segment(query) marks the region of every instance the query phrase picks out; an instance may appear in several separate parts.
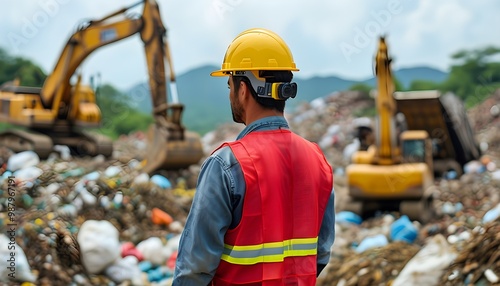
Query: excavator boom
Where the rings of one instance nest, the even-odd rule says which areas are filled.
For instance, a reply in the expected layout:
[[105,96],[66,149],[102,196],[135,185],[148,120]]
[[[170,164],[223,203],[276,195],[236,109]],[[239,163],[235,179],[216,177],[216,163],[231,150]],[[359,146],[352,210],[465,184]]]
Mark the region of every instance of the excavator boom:
[[[99,48],[127,38],[138,33],[144,45],[149,78],[149,84],[153,107],[154,124],[150,129],[150,137],[145,168],[145,172],[151,173],[160,168],[177,169],[198,163],[203,155],[201,141],[198,134],[186,131],[181,121],[184,106],[178,102],[168,103],[167,90],[167,81],[165,69],[166,59],[171,71],[171,82],[175,82],[166,36],[166,29],[162,23],[159,6],[155,0],[144,0],[136,4],[116,11],[100,19],[84,22],[68,40],[54,68],[41,89],[28,93],[25,87],[10,87],[0,92],[0,119],[29,128],[31,132],[10,132],[0,135],[0,143],[19,151],[25,148],[41,152],[42,157],[48,156],[53,144],[61,144],[71,146],[76,152],[92,155],[103,154],[109,157],[112,153],[111,142],[101,136],[82,131],[82,127],[96,127],[100,125],[101,113],[92,90],[82,84],[80,75],[76,84],[71,85],[71,79],[84,60],[92,53]],[[143,3],[142,15],[133,15],[127,14],[131,8]],[[19,147],[18,140],[26,143],[26,147]],[[44,142],[42,147],[38,142]]]
[[385,38],[382,37],[379,42],[379,48],[376,57],[376,72],[378,91],[375,102],[376,102],[377,114],[377,130],[380,135],[376,139],[377,150],[376,159],[377,163],[383,165],[392,165],[397,161],[396,156],[397,150],[395,136],[395,128],[394,117],[396,109],[396,105],[393,96],[395,89],[390,66],[391,60],[388,55],[387,46],[385,42]]

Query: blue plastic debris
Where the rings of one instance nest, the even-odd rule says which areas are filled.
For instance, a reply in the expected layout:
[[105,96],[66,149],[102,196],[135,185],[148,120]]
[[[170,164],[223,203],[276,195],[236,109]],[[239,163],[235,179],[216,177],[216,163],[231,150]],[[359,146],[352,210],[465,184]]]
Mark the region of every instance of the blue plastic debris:
[[156,174],[151,177],[151,182],[164,189],[171,188],[172,186],[169,180],[163,176]]
[[499,218],[500,216],[500,204],[496,204],[498,205],[496,206],[488,211],[487,211],[483,217],[483,223],[487,223],[495,220]]
[[380,247],[384,246],[388,244],[388,241],[386,236],[382,234],[378,234],[378,235],[371,236],[364,238],[356,249],[356,253],[360,253],[372,248]]
[[352,212],[348,211],[342,211],[338,213],[337,213],[335,217],[335,221],[340,224],[354,224],[358,225],[362,223],[362,218],[358,215]]
[[409,243],[413,243],[417,237],[418,231],[416,227],[412,223],[406,215],[403,216],[397,220],[392,223],[390,229],[390,237],[392,241],[403,241]]
[[151,262],[147,261],[143,261],[139,263],[138,264],[139,269],[143,272],[146,272],[152,269],[153,269],[153,264]]

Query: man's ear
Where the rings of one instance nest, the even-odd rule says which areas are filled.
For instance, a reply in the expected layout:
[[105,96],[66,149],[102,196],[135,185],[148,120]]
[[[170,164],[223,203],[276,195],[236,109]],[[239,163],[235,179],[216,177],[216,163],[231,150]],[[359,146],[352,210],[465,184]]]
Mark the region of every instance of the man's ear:
[[242,80],[241,82],[240,80],[240,86],[239,90],[241,94],[242,93],[245,97],[249,95],[251,95],[250,90],[246,82]]

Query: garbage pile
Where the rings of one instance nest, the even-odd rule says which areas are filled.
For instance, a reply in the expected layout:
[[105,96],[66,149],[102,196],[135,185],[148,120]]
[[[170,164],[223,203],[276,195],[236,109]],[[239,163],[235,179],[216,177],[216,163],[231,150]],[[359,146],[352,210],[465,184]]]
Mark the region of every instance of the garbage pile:
[[[83,158],[72,157],[65,145],[57,147],[48,159],[41,161],[35,153],[28,151],[16,154],[0,146],[0,284],[8,285],[171,285],[179,240],[194,194],[200,166],[196,165],[184,170],[174,171],[161,171],[152,176],[141,172],[141,156],[146,150],[145,136],[141,132],[117,139],[112,159],[100,156]],[[370,111],[374,102],[367,94],[352,91],[336,93],[299,106],[296,111],[285,114],[292,130],[310,140],[318,143],[334,168],[336,197],[336,238],[330,262],[320,276],[317,285],[492,285],[499,284],[500,268],[500,191],[500,134],[490,132],[499,125],[494,113],[477,112],[478,109],[491,110],[496,101],[488,101],[470,112],[481,124],[476,130],[484,155],[481,160],[470,162],[466,167],[466,174],[459,178],[443,178],[436,180],[433,190],[436,217],[424,226],[396,212],[379,212],[373,218],[364,219],[343,209],[347,194],[344,171],[351,153],[361,147],[364,142],[356,142],[355,128],[362,124],[370,124]],[[244,126],[226,123],[202,138],[206,155],[226,140],[234,140]]]
[[[29,151],[13,154],[7,150],[2,150],[2,166],[0,209],[0,226],[2,233],[0,240],[18,243],[10,248],[2,242],[0,251],[2,272],[0,278],[2,283],[37,285],[119,285],[126,281],[136,285],[147,285],[165,283],[172,277],[180,234],[193,197],[199,167],[194,165],[191,169],[174,172],[161,172],[152,176],[140,172],[141,162],[133,158],[122,145],[128,145],[130,137],[117,142],[117,152],[123,160],[109,159],[99,156],[92,158],[62,158],[64,154],[55,152],[47,161],[40,161],[36,153]],[[15,255],[11,257],[11,250],[16,250]],[[12,262],[7,261],[12,257]]]
[[[461,178],[438,178],[432,190],[434,199],[435,218],[425,225],[415,222],[405,222],[405,239],[400,239],[391,229],[406,219],[396,212],[390,213],[379,212],[376,216],[364,221],[353,213],[343,211],[343,206],[347,198],[347,189],[344,171],[347,161],[346,155],[351,154],[349,148],[355,141],[353,133],[349,133],[359,119],[352,116],[354,110],[365,108],[369,101],[360,101],[356,94],[338,93],[322,99],[319,105],[321,110],[330,110],[330,114],[319,114],[317,107],[304,105],[302,112],[291,117],[292,126],[299,133],[320,144],[335,170],[336,210],[336,238],[330,262],[320,277],[317,285],[495,285],[499,283],[500,269],[500,257],[498,229],[500,225],[500,158],[499,133],[494,131],[500,128],[498,114],[483,111],[491,110],[498,100],[488,100],[470,111],[471,123],[481,122],[474,128],[484,156],[479,160],[470,162],[464,167],[465,173]],[[305,114],[316,114],[306,118],[315,128],[308,128],[309,124],[301,125],[293,125],[294,120],[297,116],[302,119]],[[314,133],[315,130],[323,130],[323,133]],[[500,97],[500,91],[493,96]],[[339,133],[331,132],[339,129]],[[323,141],[326,137],[331,141]],[[338,113],[342,114],[338,120]]]

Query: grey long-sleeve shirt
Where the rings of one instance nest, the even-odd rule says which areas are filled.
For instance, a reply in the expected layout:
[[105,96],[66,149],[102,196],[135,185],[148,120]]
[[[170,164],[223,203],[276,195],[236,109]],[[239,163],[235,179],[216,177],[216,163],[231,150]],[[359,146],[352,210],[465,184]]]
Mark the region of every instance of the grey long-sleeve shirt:
[[[240,221],[243,205],[243,199],[245,192],[245,183],[242,169],[230,148],[226,146],[218,150],[203,163],[198,179],[197,190],[181,237],[174,275],[173,286],[187,285],[191,286],[200,285],[208,285],[213,278],[219,264],[224,247],[224,237],[227,230],[236,227]],[[321,268],[328,263],[330,256],[330,249],[333,243],[335,235],[334,222],[335,218],[334,203],[334,193],[333,189],[323,218],[318,240],[317,263]],[[278,116],[262,118],[250,124],[238,135],[237,140],[242,138],[247,134],[254,131],[261,131],[274,130],[280,128],[289,128],[285,118]]]

